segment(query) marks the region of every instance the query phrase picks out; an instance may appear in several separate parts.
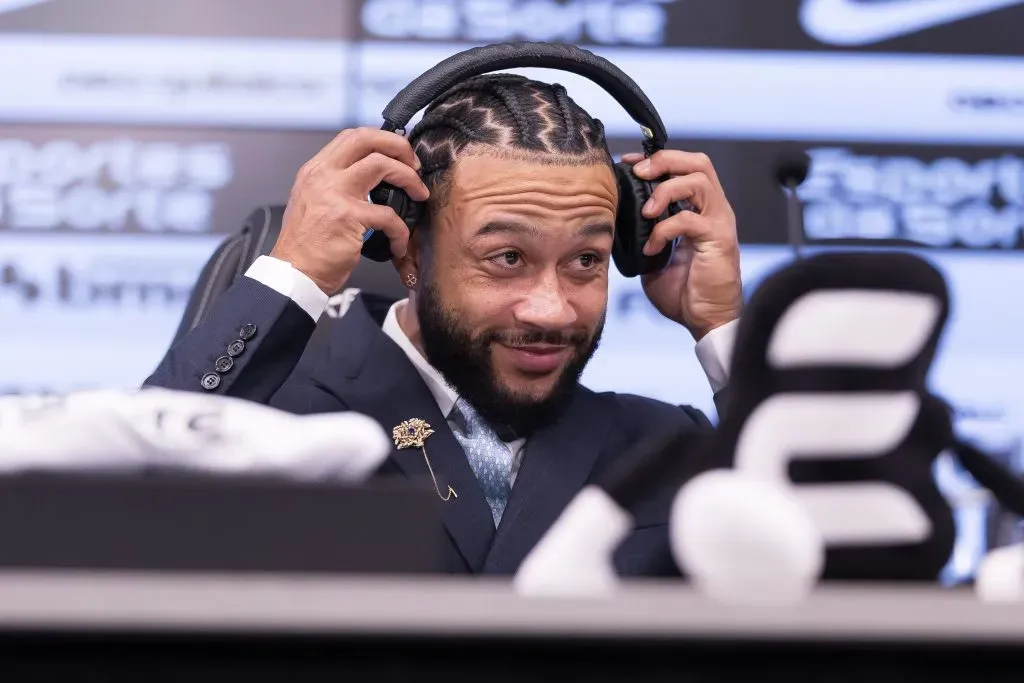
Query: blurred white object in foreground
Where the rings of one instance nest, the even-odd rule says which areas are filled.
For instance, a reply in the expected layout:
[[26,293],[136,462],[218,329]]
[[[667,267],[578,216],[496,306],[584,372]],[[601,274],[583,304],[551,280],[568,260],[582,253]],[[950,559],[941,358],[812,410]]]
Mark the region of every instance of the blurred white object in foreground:
[[272,475],[307,481],[362,481],[375,471],[392,450],[384,430],[370,417],[352,412],[301,416],[235,398],[153,388],[135,392],[113,391],[89,391],[53,397],[19,396],[0,398],[0,474],[36,471],[63,472],[129,472],[147,467],[170,467],[198,473]]
[[619,580],[613,562],[613,554],[620,544],[631,532],[633,520],[607,493],[597,486],[588,486],[576,495],[554,524],[522,562],[514,577],[514,588],[519,595],[535,597],[592,597],[609,595],[619,586]]
[[814,588],[824,567],[825,546],[822,536],[801,503],[783,487],[733,470],[714,470],[695,477],[681,488],[673,504],[670,519],[670,540],[676,561],[698,591],[717,601],[746,604],[794,603],[804,600]]
[[1024,544],[1016,544],[991,550],[980,563],[975,580],[975,594],[981,600],[987,602],[1017,602],[1024,601]]

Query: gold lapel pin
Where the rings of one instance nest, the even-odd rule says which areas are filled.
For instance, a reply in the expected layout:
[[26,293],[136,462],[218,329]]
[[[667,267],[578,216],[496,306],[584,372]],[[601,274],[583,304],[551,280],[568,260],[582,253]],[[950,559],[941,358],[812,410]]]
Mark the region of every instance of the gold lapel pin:
[[421,449],[437,493],[443,501],[449,501],[453,496],[457,499],[457,494],[449,484],[446,497],[440,493],[437,481],[425,448],[425,440],[435,432],[427,422],[419,418],[414,418],[403,422],[393,428],[393,439],[397,448],[402,449],[413,447],[417,447]]

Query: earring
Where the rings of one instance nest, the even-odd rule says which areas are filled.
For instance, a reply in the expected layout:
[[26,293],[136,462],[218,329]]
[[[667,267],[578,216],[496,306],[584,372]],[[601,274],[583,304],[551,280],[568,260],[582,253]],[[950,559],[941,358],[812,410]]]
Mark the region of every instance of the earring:
[[405,283],[409,289],[416,285],[417,281],[415,274],[409,273],[405,279]]

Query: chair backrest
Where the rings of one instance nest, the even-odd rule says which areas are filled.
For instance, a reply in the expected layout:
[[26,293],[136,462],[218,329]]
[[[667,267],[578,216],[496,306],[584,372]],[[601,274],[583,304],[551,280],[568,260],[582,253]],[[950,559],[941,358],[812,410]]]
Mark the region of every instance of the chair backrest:
[[[220,295],[245,274],[249,266],[261,255],[268,255],[273,248],[280,232],[285,209],[284,205],[265,205],[254,210],[246,219],[240,231],[227,237],[217,248],[203,268],[187,303],[174,338],[175,342],[194,328],[202,319]],[[407,293],[392,265],[363,259],[346,284],[344,292],[357,292],[371,296],[376,302],[393,302],[406,297]],[[337,317],[338,302],[346,299],[345,293],[338,293],[333,299],[327,315]]]

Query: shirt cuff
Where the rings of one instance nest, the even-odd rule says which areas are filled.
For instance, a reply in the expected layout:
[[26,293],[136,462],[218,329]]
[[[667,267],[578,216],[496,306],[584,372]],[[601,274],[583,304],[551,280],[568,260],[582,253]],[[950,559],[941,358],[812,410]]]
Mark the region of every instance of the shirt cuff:
[[695,349],[698,360],[706,374],[715,395],[727,385],[734,343],[739,320],[734,320],[712,330],[696,343]]
[[315,322],[326,309],[329,297],[310,278],[287,262],[267,255],[260,255],[246,271],[245,275],[289,298],[307,313]]

